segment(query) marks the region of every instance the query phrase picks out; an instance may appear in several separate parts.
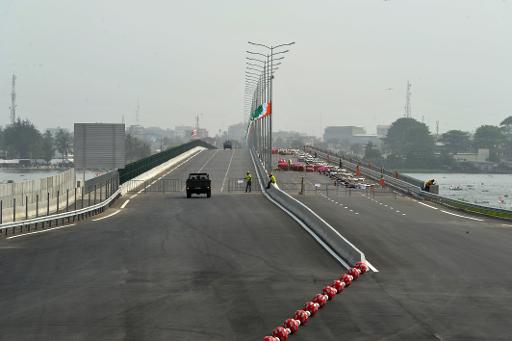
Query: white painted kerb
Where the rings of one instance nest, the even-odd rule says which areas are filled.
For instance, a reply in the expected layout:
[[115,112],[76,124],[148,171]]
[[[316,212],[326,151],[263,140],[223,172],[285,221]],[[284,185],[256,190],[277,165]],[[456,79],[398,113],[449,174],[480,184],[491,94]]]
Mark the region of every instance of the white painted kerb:
[[[172,167],[193,155],[207,149],[206,147],[197,146],[169,160],[162,164],[147,171],[132,179],[131,180],[145,181],[153,178],[166,171]],[[124,196],[128,191],[128,187],[126,183],[121,186],[121,195]]]

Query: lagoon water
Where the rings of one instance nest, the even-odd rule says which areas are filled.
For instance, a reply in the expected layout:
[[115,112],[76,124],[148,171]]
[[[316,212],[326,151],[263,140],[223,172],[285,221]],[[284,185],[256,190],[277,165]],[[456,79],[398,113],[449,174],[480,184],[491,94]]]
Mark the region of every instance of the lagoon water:
[[[20,182],[29,180],[33,180],[47,177],[55,175],[61,172],[65,171],[65,169],[35,169],[13,168],[0,168],[0,183],[5,183],[9,180],[12,180],[14,182]],[[86,179],[89,179],[99,175],[97,172],[91,171],[86,171]],[[77,180],[80,180],[82,177],[82,173],[78,174],[77,172]]]
[[477,204],[499,208],[508,209],[512,209],[512,174],[473,174],[429,173],[406,173],[410,176],[422,180],[435,179],[440,188],[440,195]]

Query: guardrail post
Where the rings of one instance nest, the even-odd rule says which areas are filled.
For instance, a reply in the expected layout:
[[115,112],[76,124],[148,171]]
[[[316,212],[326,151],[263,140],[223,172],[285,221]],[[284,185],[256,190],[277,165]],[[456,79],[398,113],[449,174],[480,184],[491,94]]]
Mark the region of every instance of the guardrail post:
[[60,197],[60,190],[58,190],[57,193],[56,211],[57,215],[59,211]]
[[97,185],[95,185],[94,188],[94,204],[96,204],[96,199],[97,189]]
[[28,220],[28,196],[25,196],[25,220]]
[[[69,189],[66,189],[66,212],[70,211],[69,210]],[[70,220],[70,217],[68,217],[68,224]]]
[[39,194],[36,194],[36,218],[40,217],[39,216]]
[[13,222],[17,221],[16,220],[16,199],[14,196],[13,201]]

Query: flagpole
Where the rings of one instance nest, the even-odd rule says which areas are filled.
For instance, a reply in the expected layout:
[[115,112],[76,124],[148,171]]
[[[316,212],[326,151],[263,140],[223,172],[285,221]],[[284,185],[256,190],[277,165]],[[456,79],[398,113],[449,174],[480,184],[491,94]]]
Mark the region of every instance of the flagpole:
[[[261,119],[255,118],[254,124],[260,127],[262,131],[258,131],[258,138],[261,139],[259,148],[257,148],[260,152],[260,160],[264,163],[268,173],[270,173],[272,169],[272,139],[273,117],[273,106],[274,108],[273,95],[274,61],[283,59],[285,57],[274,58],[275,55],[289,52],[289,50],[273,52],[281,47],[296,44],[294,42],[272,46],[256,43],[249,41],[249,44],[267,48],[270,52],[270,54],[263,54],[258,52],[246,51],[248,53],[254,55],[258,55],[266,57],[266,61],[253,58],[246,57],[247,59],[260,62],[264,64],[262,77],[260,78],[262,81],[261,87],[255,91],[255,96],[259,95],[259,90],[261,90],[261,98],[256,103],[256,108],[258,108],[258,102],[262,107],[267,107],[262,116]],[[262,106],[264,102],[266,106]],[[252,74],[251,73],[246,71],[246,73]],[[269,57],[270,59],[270,66],[269,63]]]

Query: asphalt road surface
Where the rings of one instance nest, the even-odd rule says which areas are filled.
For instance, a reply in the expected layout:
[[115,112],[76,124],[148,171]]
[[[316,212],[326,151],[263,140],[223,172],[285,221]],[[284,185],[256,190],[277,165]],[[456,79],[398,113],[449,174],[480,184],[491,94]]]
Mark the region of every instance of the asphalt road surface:
[[[211,174],[214,190],[210,199],[203,197],[186,198],[184,192],[141,193],[126,203],[131,194],[123,198],[100,217],[66,228],[0,241],[0,340],[259,340],[340,274],[343,270],[306,232],[259,193],[247,194],[227,191],[228,178],[242,177],[252,167],[247,152],[239,150],[204,151],[168,175],[166,179],[185,179],[189,172],[206,171]],[[367,324],[378,324],[389,330],[384,321],[368,321],[375,312],[350,312],[349,302],[367,301],[367,277],[330,304],[306,327],[293,340],[339,340],[345,333],[355,339],[366,339],[368,335],[364,330]]]
[[[326,184],[328,177],[315,173],[278,172],[278,183],[324,218],[342,234],[362,250],[371,262],[380,272],[365,278],[364,287],[359,294],[359,306],[348,308],[345,317],[365,322],[361,330],[372,340],[512,340],[512,296],[512,224],[479,216],[474,216],[391,193],[387,190],[374,196],[364,191],[322,190],[326,186],[320,185],[318,192],[310,191],[301,196],[291,183],[299,183],[303,174],[307,184]],[[353,297],[346,296],[343,305]]]
[[[257,192],[249,194],[231,190],[230,181],[241,177],[252,167],[247,153],[240,150],[204,151],[167,175],[165,181],[184,180],[189,172],[208,171],[213,179],[213,198],[197,197],[186,199],[184,192],[149,192],[123,198],[100,217],[66,228],[0,241],[0,340],[259,340],[344,270],[300,227]],[[329,304],[291,340],[511,340],[509,322],[512,316],[511,227],[503,222],[477,218],[435,207],[427,207],[411,199],[384,193],[368,198],[357,192],[308,193],[302,197],[291,191],[359,247],[380,272],[369,273]],[[278,173],[278,183],[292,182],[293,173]],[[313,175],[308,182],[326,182],[325,176]]]

